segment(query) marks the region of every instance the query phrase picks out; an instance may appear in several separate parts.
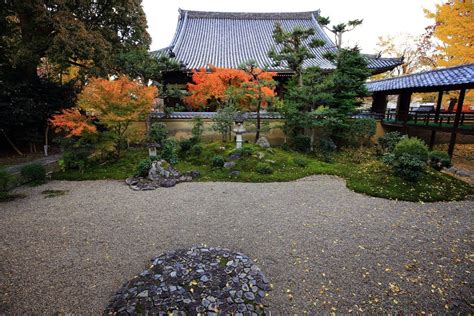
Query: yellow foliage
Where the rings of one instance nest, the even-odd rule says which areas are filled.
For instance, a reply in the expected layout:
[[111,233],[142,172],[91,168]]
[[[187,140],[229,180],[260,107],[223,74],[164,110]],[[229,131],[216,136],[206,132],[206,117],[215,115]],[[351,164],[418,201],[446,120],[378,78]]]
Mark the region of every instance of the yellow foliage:
[[474,19],[473,15],[474,3],[472,0],[450,0],[443,4],[436,5],[436,12],[425,11],[426,17],[435,19],[436,26],[433,34],[440,42],[437,48],[441,53],[438,58],[438,65],[447,67],[461,64],[474,62]]

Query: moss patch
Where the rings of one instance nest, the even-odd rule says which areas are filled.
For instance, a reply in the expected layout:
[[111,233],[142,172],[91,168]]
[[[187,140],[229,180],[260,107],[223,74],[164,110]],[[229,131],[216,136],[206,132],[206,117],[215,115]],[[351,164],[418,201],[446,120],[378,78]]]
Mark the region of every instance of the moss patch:
[[4,202],[8,202],[13,201],[17,199],[25,198],[27,196],[24,194],[10,194],[6,192],[0,192],[0,203]]
[[68,190],[45,190],[40,193],[43,194],[45,198],[51,198],[64,195],[68,193],[70,191]]
[[142,148],[138,149],[134,148],[124,151],[123,155],[119,161],[112,160],[101,163],[95,163],[90,166],[82,173],[78,170],[70,170],[63,172],[57,172],[53,174],[53,178],[57,180],[90,180],[113,179],[124,179],[134,174],[138,163],[143,159],[148,157],[148,151]]
[[[391,169],[378,160],[370,149],[353,150],[339,153],[334,156],[332,163],[324,162],[316,156],[274,148],[264,149],[252,144],[245,145],[252,154],[235,160],[236,165],[229,169],[212,167],[212,157],[220,155],[227,159],[235,150],[234,144],[215,142],[202,145],[202,151],[198,156],[188,152],[181,154],[180,160],[176,167],[181,172],[196,170],[201,171],[201,177],[197,181],[269,182],[282,182],[295,180],[307,176],[318,174],[336,175],[345,179],[349,188],[357,192],[378,197],[410,201],[442,201],[461,200],[474,193],[473,187],[466,183],[450,176],[431,169],[419,180],[413,183],[404,180],[394,175]],[[92,166],[82,174],[78,171],[69,171],[54,174],[54,179],[73,180],[124,179],[133,174],[140,160],[147,157],[147,149],[130,149],[124,153],[123,158],[119,161],[112,161]],[[274,171],[270,174],[262,174],[257,172],[256,168],[259,163],[269,165]],[[232,171],[239,171],[238,175],[230,173]],[[305,161],[306,165],[298,162]]]

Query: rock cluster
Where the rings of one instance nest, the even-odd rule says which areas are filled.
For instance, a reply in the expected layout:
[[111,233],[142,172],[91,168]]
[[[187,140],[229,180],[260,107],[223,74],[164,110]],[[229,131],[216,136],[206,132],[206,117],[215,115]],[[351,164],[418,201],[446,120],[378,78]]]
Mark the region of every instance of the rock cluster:
[[270,148],[270,144],[267,138],[265,137],[261,137],[257,140],[256,144],[262,148]]
[[115,314],[123,315],[132,314],[164,314],[180,312],[191,315],[202,313],[209,315],[226,314],[236,314],[260,315],[265,313],[263,300],[271,288],[268,280],[250,258],[241,253],[220,248],[194,247],[190,249],[184,249],[165,253],[153,259],[150,268],[146,270],[123,286],[112,298],[109,305],[104,311],[104,315]]
[[159,160],[153,162],[148,174],[148,178],[138,177],[128,177],[125,181],[132,189],[138,191],[149,190],[153,190],[159,187],[172,187],[181,182],[189,182],[200,175],[199,171],[192,171],[181,174],[170,164],[164,160]]

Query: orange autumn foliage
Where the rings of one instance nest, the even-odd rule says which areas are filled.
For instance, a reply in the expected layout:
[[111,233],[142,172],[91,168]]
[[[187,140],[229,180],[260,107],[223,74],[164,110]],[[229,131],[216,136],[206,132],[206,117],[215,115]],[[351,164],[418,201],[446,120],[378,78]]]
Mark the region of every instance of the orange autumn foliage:
[[144,86],[124,76],[115,80],[111,80],[100,78],[91,79],[79,96],[78,101],[78,108],[71,110],[65,110],[62,114],[54,115],[50,121],[56,129],[63,130],[68,132],[68,137],[73,136],[83,136],[84,131],[96,132],[95,128],[81,112],[84,112],[93,117],[106,127],[109,133],[113,134],[115,151],[117,158],[120,157],[121,149],[126,140],[126,132],[128,128],[133,121],[138,121],[151,111],[153,107],[153,101],[157,94],[157,88],[152,86]]
[[132,80],[125,76],[122,76],[115,80],[111,80],[100,78],[92,78],[79,97],[78,103],[80,108],[90,113],[99,119],[99,121],[109,127],[114,127],[118,124],[125,123],[138,120],[142,116],[150,112],[153,107],[153,101],[157,94],[157,88],[153,86],[144,86]]
[[[190,95],[184,98],[184,102],[196,109],[205,108],[213,101],[220,103],[224,103],[231,97],[237,97],[240,107],[248,107],[257,99],[259,90],[258,84],[253,80],[251,75],[240,69],[235,69],[211,67],[210,73],[204,67],[197,71],[193,69],[192,82],[187,85]],[[263,98],[262,105],[265,106],[268,99],[275,97],[274,87],[269,83],[277,73],[267,72],[257,68],[257,76],[260,81],[260,91]]]
[[82,115],[78,109],[75,108],[71,109],[64,109],[61,114],[52,115],[54,116],[50,120],[50,122],[53,126],[57,132],[62,131],[67,132],[66,137],[81,136],[85,133],[96,133],[97,129],[89,120],[86,116]]

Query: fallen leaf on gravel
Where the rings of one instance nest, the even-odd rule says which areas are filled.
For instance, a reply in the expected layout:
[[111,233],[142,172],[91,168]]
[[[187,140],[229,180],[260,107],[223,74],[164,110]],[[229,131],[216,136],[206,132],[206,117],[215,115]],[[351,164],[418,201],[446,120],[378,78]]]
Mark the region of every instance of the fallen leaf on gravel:
[[391,292],[395,294],[399,293],[401,291],[399,286],[395,283],[390,282],[389,285]]

